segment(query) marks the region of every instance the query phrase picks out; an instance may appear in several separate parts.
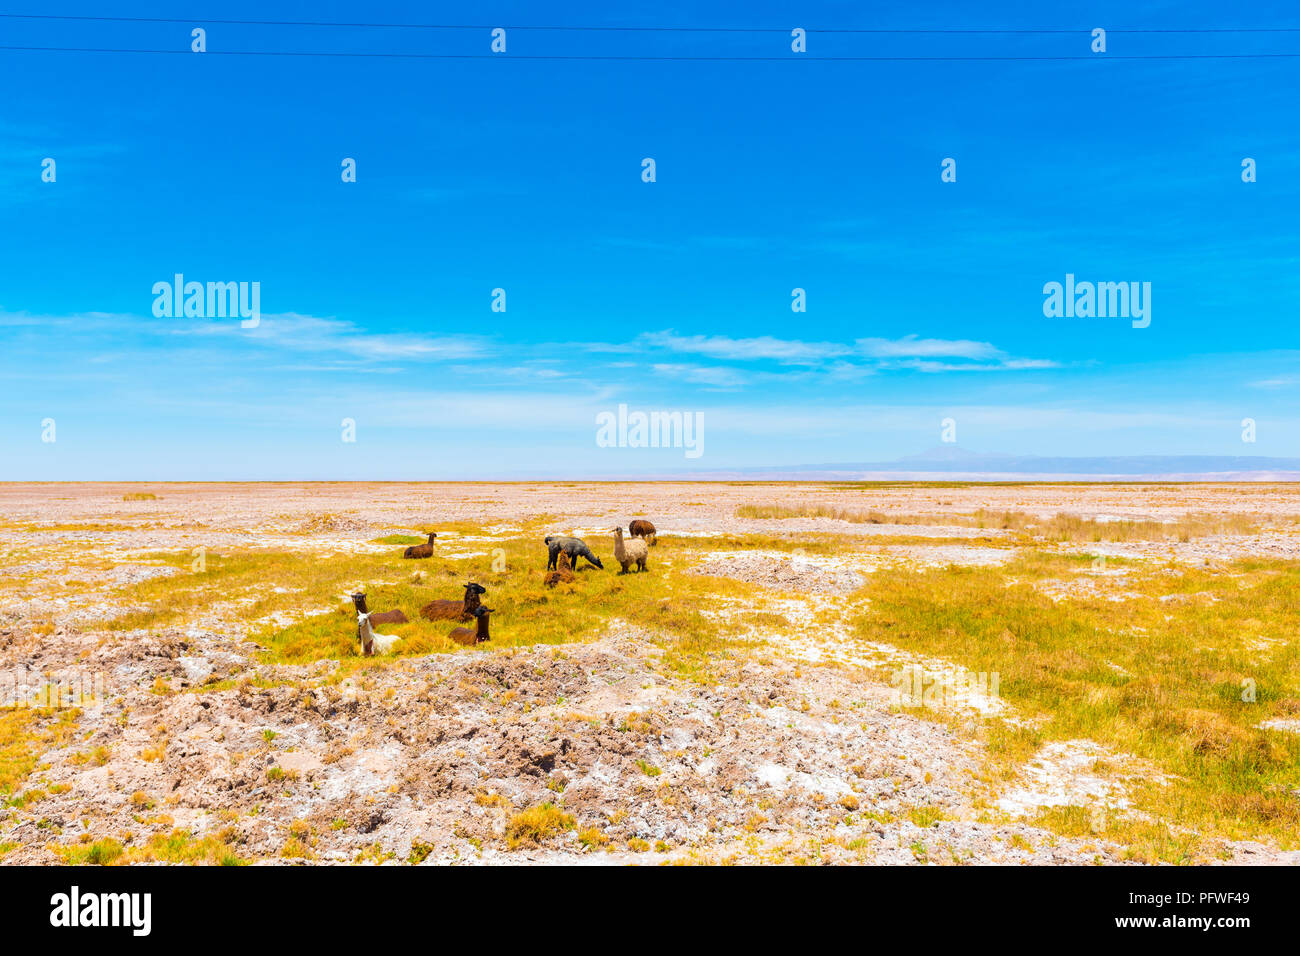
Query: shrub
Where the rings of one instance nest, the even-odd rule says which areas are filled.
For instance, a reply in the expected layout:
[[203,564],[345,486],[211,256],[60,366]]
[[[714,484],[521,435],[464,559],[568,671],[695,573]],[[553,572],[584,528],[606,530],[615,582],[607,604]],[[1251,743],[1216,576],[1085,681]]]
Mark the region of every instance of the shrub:
[[548,802],[513,814],[508,821],[505,834],[508,847],[514,849],[523,846],[535,846],[563,832],[571,830],[577,825],[574,817],[562,811],[553,804]]

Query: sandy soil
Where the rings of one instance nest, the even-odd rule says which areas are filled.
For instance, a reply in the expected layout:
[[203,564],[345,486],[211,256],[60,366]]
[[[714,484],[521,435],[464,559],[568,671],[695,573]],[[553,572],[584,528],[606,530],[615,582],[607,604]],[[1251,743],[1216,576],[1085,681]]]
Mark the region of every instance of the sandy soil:
[[[959,722],[926,720],[903,708],[888,674],[913,665],[952,677],[947,705],[968,720],[995,713],[1015,720],[1002,701],[970,691],[951,662],[921,659],[904,648],[865,643],[813,622],[829,602],[840,609],[867,576],[901,564],[986,563],[1005,561],[1013,550],[960,544],[870,545],[872,535],[959,538],[998,534],[943,522],[982,509],[1166,519],[1200,511],[1300,516],[1300,489],[1253,486],[888,488],[838,491],[816,486],[504,484],[150,485],[159,500],[123,502],[130,485],[0,485],[0,553],[23,555],[4,569],[23,585],[0,596],[0,668],[31,673],[87,670],[108,676],[108,701],[83,712],[72,743],[43,753],[29,785],[46,791],[41,799],[0,812],[4,864],[59,862],[53,848],[129,833],[128,846],[179,827],[199,836],[225,829],[241,857],[278,863],[295,821],[307,822],[315,862],[420,858],[427,863],[769,861],[911,863],[1118,863],[1124,850],[1095,839],[1064,839],[1022,822],[1038,808],[1072,803],[1122,813],[1126,778],[1150,774],[1121,755],[1103,755],[1126,770],[1103,781],[1089,775],[1101,752],[1089,740],[1053,745],[1020,781],[999,789],[979,777],[980,753]],[[786,536],[828,531],[854,541],[853,557],[715,552],[695,570],[747,580],[773,591],[762,610],[781,614],[794,627],[747,633],[761,647],[714,685],[674,679],[657,666],[660,647],[636,624],[620,622],[589,643],[507,650],[492,648],[403,659],[363,678],[327,683],[337,661],[290,668],[264,664],[246,626],[217,604],[180,628],[123,633],[102,631],[104,619],[126,612],[120,588],[173,570],[148,563],[149,552],[231,547],[374,553],[373,538],[427,524],[472,522],[478,532],[440,537],[449,553],[481,553],[529,519],[547,515],[556,529],[605,529],[638,514],[653,517],[661,537],[753,533]],[[1300,537],[1281,527],[1260,535],[1205,538],[1173,545],[1114,544],[1108,553],[1202,562],[1253,554],[1296,558]],[[819,504],[937,517],[923,524],[861,524],[827,519],[739,520],[735,508],[750,503]],[[560,799],[578,827],[539,846],[508,849],[503,835],[512,812]],[[1245,843],[1227,848],[1230,860],[1295,863],[1300,856]],[[587,848],[578,833],[594,826],[610,841],[605,849]],[[76,756],[99,746],[107,759],[82,763]],[[168,742],[162,759],[146,759],[161,738]],[[180,693],[153,693],[159,676]]]

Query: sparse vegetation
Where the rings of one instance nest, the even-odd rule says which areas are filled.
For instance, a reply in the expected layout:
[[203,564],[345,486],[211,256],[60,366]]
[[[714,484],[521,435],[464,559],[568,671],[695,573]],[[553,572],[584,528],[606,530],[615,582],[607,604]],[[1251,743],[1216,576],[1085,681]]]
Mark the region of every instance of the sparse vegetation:
[[1157,541],[1186,541],[1211,535],[1254,534],[1259,532],[1259,519],[1254,516],[1233,514],[1211,515],[1188,515],[1176,520],[1162,521],[1132,519],[1098,520],[1060,512],[1047,520],[1020,512],[993,513],[980,509],[974,515],[976,526],[1018,531],[1044,541],[1058,542]]
[[216,836],[196,837],[187,830],[178,829],[166,834],[153,835],[143,846],[127,848],[115,838],[106,838],[86,844],[55,847],[64,862],[71,865],[117,865],[135,863],[200,864],[215,865],[241,865],[244,861],[230,851],[225,842]]
[[374,539],[374,543],[385,544],[397,546],[405,546],[418,545],[426,542],[427,535],[393,534]]
[[886,524],[932,524],[951,521],[941,516],[907,513],[887,514],[877,510],[861,510],[821,504],[808,504],[799,506],[777,505],[741,505],[735,509],[736,517],[757,519],[825,518],[853,523]]
[[[1178,862],[1206,849],[1213,838],[1274,838],[1283,846],[1300,846],[1300,806],[1293,797],[1300,784],[1300,735],[1260,729],[1261,721],[1300,714],[1300,649],[1290,637],[1300,629],[1300,565],[1282,562],[1240,561],[1225,572],[1183,567],[1128,574],[1122,583],[1131,598],[1113,602],[1103,593],[1056,602],[1036,588],[1034,583],[1089,568],[1089,557],[1031,553],[1002,569],[951,568],[878,577],[868,589],[871,607],[857,618],[856,632],[864,638],[902,644],[980,672],[1000,674],[999,694],[1028,713],[1046,718],[1031,728],[1003,727],[989,731],[989,753],[1007,780],[1048,740],[1088,739],[1154,762],[1169,778],[1139,786],[1135,805],[1159,821],[1156,826],[1131,824],[1120,814],[1109,819],[1105,835],[1135,847],[1141,857]],[[1207,595],[1170,614],[1168,595]],[[1271,654],[1259,654],[1258,641],[1275,641]]]
[[1145,541],[1184,541],[1209,535],[1257,534],[1261,523],[1257,516],[1236,514],[1190,515],[1171,521],[1128,519],[1101,520],[1065,513],[1044,518],[1018,511],[997,512],[981,509],[967,515],[901,512],[891,513],[818,504],[800,505],[741,505],[736,510],[736,517],[758,519],[824,518],[854,523],[901,525],[944,525],[1016,532],[1038,540],[1062,542]]
[[10,798],[35,768],[40,754],[53,747],[62,745],[73,735],[80,710],[44,710],[29,708],[13,708],[6,710],[0,709],[0,798]]
[[[717,622],[698,613],[699,605],[724,593],[739,597],[754,591],[748,584],[656,570],[655,574],[620,576],[584,569],[572,586],[576,599],[557,602],[543,583],[545,552],[532,538],[503,541],[505,571],[493,570],[492,559],[451,559],[439,578],[417,584],[395,583],[373,596],[375,604],[403,610],[410,619],[406,624],[385,625],[385,632],[401,638],[396,657],[459,650],[445,635],[450,628],[422,619],[417,611],[428,599],[431,585],[452,594],[467,577],[488,586],[495,611],[492,648],[561,643],[593,637],[613,619],[638,620],[662,637],[668,663],[683,674],[699,680],[710,680],[709,656],[724,652],[730,641]],[[251,622],[308,605],[332,605],[357,577],[381,578],[401,565],[400,555],[346,555],[330,558],[293,552],[209,554],[207,572],[150,579],[131,588],[127,599],[151,609],[118,617],[107,626],[118,631],[165,627],[182,622],[219,596],[254,591],[254,600],[231,614]],[[340,603],[335,614],[312,615],[287,626],[263,630],[256,638],[267,647],[267,662],[301,663],[330,658],[372,667],[375,659],[361,658],[354,625],[355,611]],[[188,568],[191,557],[187,552],[156,556],[167,563]],[[268,592],[257,583],[273,573],[283,590]],[[657,551],[671,553],[672,545],[662,541]]]
[[[438,508],[380,510],[334,491],[330,511],[281,513],[207,551],[201,568],[175,513],[186,490],[138,513],[107,502],[122,523],[68,510],[0,525],[0,563],[35,607],[89,609],[75,624],[19,608],[6,645],[51,672],[75,666],[133,674],[100,711],[0,709],[0,857],[11,863],[242,865],[254,861],[428,862],[435,846],[410,835],[436,832],[439,863],[534,847],[630,862],[972,862],[1055,859],[1189,863],[1231,858],[1225,839],[1300,849],[1300,649],[1300,562],[1259,558],[1288,551],[1298,487],[1242,491],[1255,501],[1204,498],[1193,513],[1173,512],[1178,486],[1133,486],[1103,508],[1092,490],[996,494],[997,484],[756,485],[753,499],[673,486],[627,511],[654,515],[662,530],[649,573],[623,576],[584,568],[568,585],[545,588],[543,532],[578,533],[607,561],[613,547],[598,486],[573,485],[601,502],[587,529],[548,516],[441,523]],[[882,693],[904,660],[997,674],[1002,716],[981,717],[956,705],[886,704]],[[718,551],[781,564],[796,552],[860,574],[856,590],[801,591],[786,578],[767,587],[691,572]],[[1074,747],[1077,772],[1122,792],[1131,805],[1025,805],[1010,818],[1000,799],[1031,784],[1056,746]],[[494,610],[492,641],[470,651],[417,612],[432,597],[458,598],[465,580],[483,582]],[[359,589],[411,619],[383,630],[403,638],[391,658],[361,659],[348,594]],[[415,575],[400,554],[427,520],[440,549]],[[729,519],[831,518],[858,526],[764,524],[771,533],[739,533]],[[191,786],[212,801],[216,778],[241,797],[194,820]],[[962,835],[973,823],[996,826],[991,855]],[[364,795],[337,798],[344,778],[382,780]],[[1267,494],[1290,508],[1246,513]],[[960,564],[982,550],[997,549],[996,564]],[[518,496],[553,494],[554,486],[519,486]],[[691,519],[675,534],[667,513]],[[904,748],[888,728],[909,727]],[[348,733],[318,734],[324,720]]]
[[574,817],[562,811],[553,804],[548,802],[516,813],[510,817],[506,827],[505,836],[508,848],[515,849],[526,846],[536,846],[564,832],[574,829],[576,821]]

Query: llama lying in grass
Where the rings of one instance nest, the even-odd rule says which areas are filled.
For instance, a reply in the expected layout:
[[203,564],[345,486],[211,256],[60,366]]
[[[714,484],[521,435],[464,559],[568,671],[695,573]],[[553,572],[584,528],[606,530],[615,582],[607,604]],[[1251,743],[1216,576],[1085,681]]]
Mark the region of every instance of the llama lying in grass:
[[657,532],[655,527],[650,521],[643,519],[635,519],[630,522],[628,530],[631,537],[646,539],[651,546],[657,543]]
[[546,536],[544,542],[548,548],[548,570],[555,570],[558,556],[562,552],[568,555],[573,569],[577,570],[577,557],[583,557],[596,567],[603,570],[603,565],[600,560],[581,539],[564,536]]
[[449,632],[449,638],[457,643],[467,646],[473,646],[478,643],[490,640],[489,627],[489,617],[492,609],[480,605],[475,608],[474,615],[477,620],[476,628],[456,628]]
[[558,554],[557,569],[553,571],[548,571],[544,578],[544,584],[549,587],[553,587],[559,583],[568,583],[574,581],[574,575],[568,555],[562,551]]
[[473,619],[476,608],[480,606],[480,596],[486,593],[486,588],[474,582],[470,582],[465,585],[465,593],[462,601],[440,599],[429,602],[420,609],[421,616],[430,620],[447,619],[456,619],[467,621]]
[[407,559],[425,559],[431,557],[433,553],[433,543],[437,536],[436,533],[429,533],[427,542],[425,544],[410,546],[405,549],[403,557]]
[[639,572],[646,570],[646,563],[648,555],[648,548],[644,539],[634,538],[625,541],[622,528],[617,526],[613,529],[614,535],[614,553],[616,561],[620,564],[622,569],[621,573],[627,573],[631,565],[635,563]]
[[361,643],[363,657],[391,653],[395,644],[399,641],[400,637],[377,634],[371,626],[371,614],[360,609],[365,606],[365,594],[354,594],[353,599],[358,609],[358,637]]
[[363,593],[353,594],[354,604],[358,613],[368,613],[370,622],[375,625],[405,623],[409,620],[403,612],[399,609],[381,612],[368,612],[366,595]]

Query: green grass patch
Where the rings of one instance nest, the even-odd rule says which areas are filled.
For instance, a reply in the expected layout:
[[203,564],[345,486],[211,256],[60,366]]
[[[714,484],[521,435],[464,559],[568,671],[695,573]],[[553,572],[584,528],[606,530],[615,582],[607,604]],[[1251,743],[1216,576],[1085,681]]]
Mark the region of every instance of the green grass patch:
[[94,843],[52,847],[62,858],[64,863],[71,865],[113,865],[143,863],[155,863],[189,865],[244,865],[247,861],[239,857],[230,850],[224,837],[229,834],[208,835],[200,838],[185,829],[173,829],[170,833],[153,835],[143,846],[126,848],[115,839],[105,838]]
[[877,510],[866,510],[846,508],[825,504],[810,504],[796,506],[778,505],[739,505],[735,511],[736,517],[755,519],[825,518],[853,523],[884,524],[938,524],[951,523],[950,516],[909,513],[890,514]]
[[40,755],[52,748],[65,745],[75,733],[80,711],[75,709],[0,708],[0,796],[8,800],[37,766]]
[[115,839],[105,838],[93,843],[54,848],[66,865],[93,865],[104,866],[111,865],[120,859],[124,851],[123,845]]
[[1025,539],[1058,542],[1151,541],[1185,541],[1210,535],[1233,534],[1258,534],[1262,520],[1258,516],[1227,513],[1213,514],[1190,514],[1169,522],[1137,519],[1102,521],[1066,513],[1045,517],[1009,510],[999,512],[980,509],[971,514],[942,513],[938,514],[891,513],[875,509],[866,510],[826,504],[809,503],[798,505],[740,505],[735,512],[737,517],[754,519],[825,518],[853,523],[892,524],[951,525],[1019,532]]
[[[1300,564],[1258,561],[1236,563],[1227,574],[1205,569],[1163,568],[1127,575],[1122,587],[1136,594],[1116,603],[1095,595],[1055,602],[1032,587],[1034,581],[1060,576],[1088,558],[1028,553],[1001,569],[955,568],[876,575],[862,593],[872,602],[852,625],[859,636],[950,660],[971,670],[999,674],[1000,695],[1029,715],[1048,718],[1032,730],[1004,728],[990,735],[989,753],[1005,779],[1045,741],[1086,738],[1150,761],[1173,778],[1167,786],[1144,786],[1136,804],[1172,832],[1188,835],[1156,839],[1159,828],[1133,834],[1139,856],[1178,862],[1207,852],[1205,838],[1273,839],[1283,847],[1300,846],[1300,735],[1260,730],[1260,721],[1300,715]],[[1159,599],[1170,594],[1210,596],[1174,604]],[[1270,641],[1268,654],[1259,652],[1259,640]]]
[[1133,519],[1099,521],[1061,512],[1048,519],[1020,512],[991,512],[981,509],[974,514],[974,523],[977,527],[1019,531],[1035,539],[1058,542],[1148,541],[1157,542],[1184,542],[1211,535],[1258,534],[1261,520],[1256,516],[1226,513],[1218,514],[1190,514],[1169,522]]
[[[617,618],[646,627],[664,644],[664,664],[691,678],[708,679],[711,662],[737,646],[717,620],[699,613],[713,602],[738,599],[757,591],[744,582],[685,574],[686,561],[674,562],[671,569],[660,558],[688,553],[675,544],[652,548],[649,573],[619,575],[612,557],[612,537],[588,535],[587,542],[604,560],[606,571],[583,564],[574,581],[551,588],[544,586],[546,550],[538,539],[518,537],[483,544],[481,556],[453,559],[439,556],[415,563],[393,555],[352,554],[323,557],[305,553],[252,551],[207,554],[207,571],[190,572],[187,551],[157,558],[183,567],[179,575],[145,581],[126,590],[126,600],[149,609],[114,619],[106,626],[117,631],[182,626],[216,603],[252,598],[228,611],[235,618],[254,622],[274,613],[331,607],[326,613],[307,616],[287,626],[265,628],[254,633],[268,663],[304,663],[327,658],[366,665],[382,664],[382,659],[360,657],[354,608],[342,596],[362,587],[373,611],[402,610],[410,621],[378,628],[382,633],[400,637],[395,657],[464,650],[446,635],[461,622],[420,618],[418,609],[433,599],[461,599],[465,581],[474,580],[489,589],[484,601],[492,609],[490,649],[587,640],[597,636]],[[418,583],[410,580],[417,569],[425,575]]]

